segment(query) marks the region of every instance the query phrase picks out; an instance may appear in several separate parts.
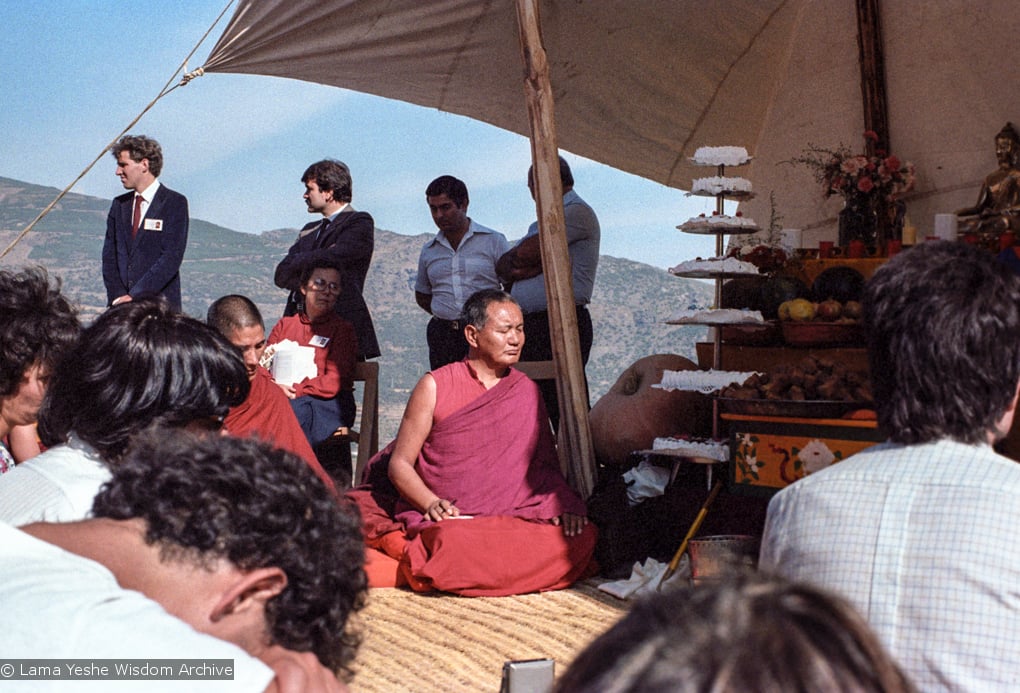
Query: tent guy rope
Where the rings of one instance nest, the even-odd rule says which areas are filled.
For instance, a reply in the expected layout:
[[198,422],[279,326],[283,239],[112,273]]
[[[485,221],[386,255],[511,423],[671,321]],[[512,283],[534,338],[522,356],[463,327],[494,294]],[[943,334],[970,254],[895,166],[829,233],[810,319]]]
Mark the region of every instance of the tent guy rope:
[[[157,102],[180,86],[184,86],[194,79],[205,74],[202,67],[187,73],[187,63],[213,30],[235,0],[230,0],[186,57],[157,95],[123,130],[118,133],[80,173],[73,181],[62,190],[56,196],[17,236],[0,254],[0,260],[7,256],[13,249],[53,208],[99,161],[121,137],[127,133]],[[174,83],[182,69],[185,73],[178,83]]]

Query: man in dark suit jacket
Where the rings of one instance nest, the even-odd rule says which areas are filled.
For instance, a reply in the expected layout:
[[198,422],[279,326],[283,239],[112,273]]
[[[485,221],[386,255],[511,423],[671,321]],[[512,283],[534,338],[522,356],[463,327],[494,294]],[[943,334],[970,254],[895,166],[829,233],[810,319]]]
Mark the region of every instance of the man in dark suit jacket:
[[157,180],[162,168],[162,153],[159,143],[147,136],[123,136],[110,150],[117,161],[116,174],[129,192],[114,198],[110,209],[102,257],[103,278],[108,297],[108,305],[114,305],[144,296],[163,295],[177,310],[181,309],[180,267],[186,247],[189,224],[188,202],[184,196],[164,186]]
[[301,177],[305,187],[304,197],[309,212],[321,214],[324,219],[307,224],[300,232],[297,240],[276,268],[274,280],[277,286],[291,291],[284,315],[296,314],[301,272],[323,259],[331,259],[343,268],[343,287],[336,305],[336,313],[354,325],[358,341],[359,360],[378,357],[380,352],[371,316],[363,296],[365,280],[374,249],[374,221],[368,213],[354,210],[351,206],[352,184],[349,170],[343,162],[327,159],[311,165]]

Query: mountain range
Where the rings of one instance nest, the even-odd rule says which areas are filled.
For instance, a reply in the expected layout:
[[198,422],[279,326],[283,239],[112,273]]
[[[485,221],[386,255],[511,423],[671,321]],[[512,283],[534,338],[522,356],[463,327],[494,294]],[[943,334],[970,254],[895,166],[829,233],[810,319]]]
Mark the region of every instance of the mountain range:
[[[707,307],[713,300],[712,286],[701,281],[675,278],[662,269],[621,258],[601,256],[591,307],[596,336],[587,370],[592,404],[607,391],[629,364],[646,355],[672,352],[695,360],[695,342],[706,338],[706,328],[667,326],[664,319],[679,307]],[[413,289],[419,252],[430,234],[405,235],[395,231],[376,229],[374,259],[366,281],[365,296],[373,316],[380,343],[380,439],[384,443],[394,436],[409,392],[428,367],[425,327],[428,317],[415,303]],[[187,251],[182,267],[183,309],[202,320],[211,301],[230,292],[247,295],[261,308],[269,330],[282,313],[287,293],[272,284],[274,269],[296,237],[298,227],[245,234],[192,217]],[[69,193],[0,261],[3,269],[36,263],[62,279],[64,290],[78,305],[86,322],[105,308],[106,299],[101,274],[101,252],[110,200]],[[5,248],[60,192],[55,188],[0,177],[0,247]],[[663,229],[663,248],[670,247],[675,230]],[[604,235],[614,233],[612,228],[603,228]],[[675,263],[690,258],[675,257]],[[299,226],[308,220],[298,217]]]

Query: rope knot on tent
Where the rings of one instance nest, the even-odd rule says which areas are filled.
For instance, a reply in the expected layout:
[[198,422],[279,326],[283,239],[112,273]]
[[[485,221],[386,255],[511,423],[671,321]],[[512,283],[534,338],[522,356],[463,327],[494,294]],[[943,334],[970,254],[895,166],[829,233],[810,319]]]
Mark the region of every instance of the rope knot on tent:
[[204,68],[200,67],[196,69],[183,75],[181,79],[180,86],[186,85],[195,78],[203,76],[205,73]]

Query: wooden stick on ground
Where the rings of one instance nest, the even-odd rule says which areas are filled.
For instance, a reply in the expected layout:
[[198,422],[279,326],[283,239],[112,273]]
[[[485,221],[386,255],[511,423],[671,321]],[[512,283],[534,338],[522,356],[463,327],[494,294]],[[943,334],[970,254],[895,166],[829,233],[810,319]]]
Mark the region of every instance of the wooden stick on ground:
[[660,579],[657,589],[661,589],[661,586],[671,577],[675,574],[681,558],[687,547],[689,542],[699,529],[707,513],[709,507],[715,499],[722,488],[724,481],[721,477],[714,485],[700,509],[691,526],[669,564],[669,566]]

